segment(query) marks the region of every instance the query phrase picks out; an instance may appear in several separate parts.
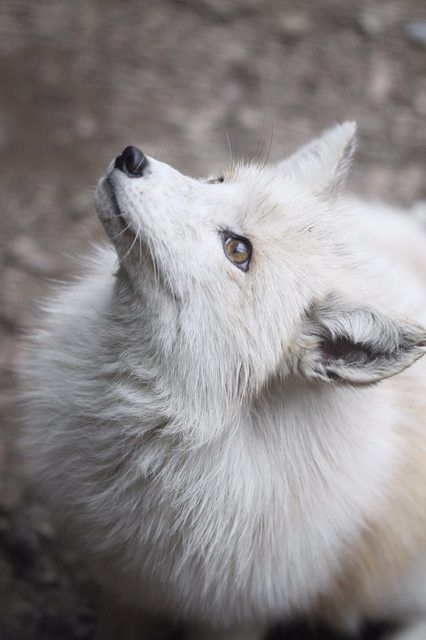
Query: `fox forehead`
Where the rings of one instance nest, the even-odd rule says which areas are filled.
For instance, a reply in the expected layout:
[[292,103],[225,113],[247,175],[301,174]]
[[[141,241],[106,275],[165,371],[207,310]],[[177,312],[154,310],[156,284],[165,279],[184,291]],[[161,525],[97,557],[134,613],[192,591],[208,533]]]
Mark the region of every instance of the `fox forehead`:
[[223,218],[229,217],[237,220],[245,230],[254,232],[258,229],[275,236],[276,228],[294,225],[303,228],[305,223],[304,217],[309,215],[317,217],[318,211],[318,203],[310,196],[309,192],[275,167],[259,167],[255,164],[251,165],[245,163],[233,167],[229,176],[225,174],[223,183],[209,186],[208,196],[212,203],[213,207],[223,207]]
[[124,188],[124,200],[131,202],[136,214],[145,218],[144,222],[153,234],[173,232],[176,237],[189,241],[197,238],[205,231],[215,231],[228,230],[240,235],[246,235],[259,246],[267,245],[269,251],[274,247],[302,242],[307,233],[318,231],[322,237],[327,226],[333,228],[333,233],[328,234],[331,239],[339,224],[339,210],[330,208],[325,199],[319,199],[304,185],[293,178],[290,172],[275,166],[261,167],[255,163],[241,162],[223,171],[223,181],[217,182],[202,178],[193,179],[174,171],[171,175],[164,174],[156,175],[144,185],[143,197],[132,191],[133,184],[126,184]]

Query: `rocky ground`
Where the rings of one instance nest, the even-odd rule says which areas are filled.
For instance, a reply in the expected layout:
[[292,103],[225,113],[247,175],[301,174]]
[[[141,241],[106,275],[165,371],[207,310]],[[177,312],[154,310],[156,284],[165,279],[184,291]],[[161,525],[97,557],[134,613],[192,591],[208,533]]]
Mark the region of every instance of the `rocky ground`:
[[[43,503],[25,476],[17,446],[16,365],[23,333],[32,330],[35,300],[46,291],[50,278],[61,278],[78,270],[74,256],[85,251],[92,240],[103,237],[92,206],[93,186],[111,158],[130,142],[194,175],[217,171],[228,156],[228,137],[234,155],[253,156],[258,150],[276,160],[318,131],[338,120],[357,119],[360,132],[358,159],[350,186],[357,192],[410,205],[426,197],[425,163],[426,123],[426,6],[419,0],[360,0],[356,2],[295,0],[200,0],[128,1],[40,0],[36,2],[0,2],[0,153],[1,157],[0,314],[0,640],[89,640],[95,635],[97,592],[73,552],[63,550]],[[308,638],[307,632],[294,631],[289,637]]]

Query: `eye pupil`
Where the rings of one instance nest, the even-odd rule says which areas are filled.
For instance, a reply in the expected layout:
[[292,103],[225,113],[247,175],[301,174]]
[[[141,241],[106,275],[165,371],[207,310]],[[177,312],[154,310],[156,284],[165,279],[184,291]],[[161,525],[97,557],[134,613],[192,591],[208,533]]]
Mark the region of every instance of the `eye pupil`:
[[248,254],[246,246],[240,241],[236,240],[231,240],[228,246],[228,252],[230,252],[234,260],[238,261],[245,260]]

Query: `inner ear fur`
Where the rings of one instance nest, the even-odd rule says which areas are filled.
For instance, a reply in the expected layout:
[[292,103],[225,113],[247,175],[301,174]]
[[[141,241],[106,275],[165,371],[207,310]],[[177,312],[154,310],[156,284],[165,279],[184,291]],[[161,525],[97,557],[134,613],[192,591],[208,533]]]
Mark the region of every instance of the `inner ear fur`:
[[297,371],[305,378],[335,383],[358,385],[372,384],[396,374],[411,365],[425,353],[423,349],[426,345],[426,329],[404,319],[393,318],[380,310],[348,302],[333,293],[323,301],[312,306],[307,315],[301,329],[297,363]]

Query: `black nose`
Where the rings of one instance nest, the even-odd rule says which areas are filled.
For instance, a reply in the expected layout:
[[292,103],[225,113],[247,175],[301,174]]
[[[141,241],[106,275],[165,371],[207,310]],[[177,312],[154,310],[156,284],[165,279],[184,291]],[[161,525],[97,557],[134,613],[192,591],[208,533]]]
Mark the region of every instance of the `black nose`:
[[121,155],[116,158],[114,166],[125,173],[130,177],[141,177],[148,162],[146,157],[141,150],[134,146],[129,146],[124,149]]

